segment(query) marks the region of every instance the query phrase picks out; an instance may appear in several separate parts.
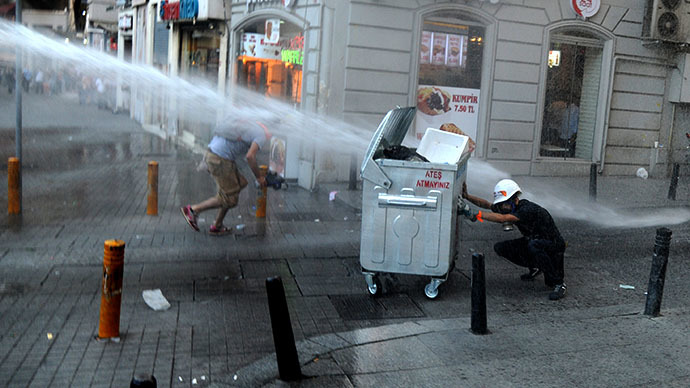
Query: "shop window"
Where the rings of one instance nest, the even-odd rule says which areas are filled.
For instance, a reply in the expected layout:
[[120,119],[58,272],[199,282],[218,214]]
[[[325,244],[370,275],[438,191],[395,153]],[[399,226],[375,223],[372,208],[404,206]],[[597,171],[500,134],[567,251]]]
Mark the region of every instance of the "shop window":
[[214,30],[208,29],[196,29],[188,32],[190,38],[187,50],[183,53],[188,74],[193,77],[205,79],[213,85],[218,83],[219,69],[220,37]]
[[549,45],[548,64],[545,98],[540,147],[540,156],[585,159],[592,160],[595,137],[604,42],[582,33],[554,34]]
[[277,19],[269,19],[246,27],[240,36],[241,43],[240,54],[237,58],[236,67],[236,82],[240,85],[249,89],[270,97],[289,102],[298,107],[301,101],[302,70],[304,46],[304,38],[302,30],[298,27]]
[[461,14],[454,15],[446,11],[441,13],[429,15],[424,19],[420,38],[417,101],[417,109],[415,125],[417,138],[421,138],[428,127],[439,128],[444,125],[458,130],[476,140],[479,108],[482,62],[485,34],[485,27]]

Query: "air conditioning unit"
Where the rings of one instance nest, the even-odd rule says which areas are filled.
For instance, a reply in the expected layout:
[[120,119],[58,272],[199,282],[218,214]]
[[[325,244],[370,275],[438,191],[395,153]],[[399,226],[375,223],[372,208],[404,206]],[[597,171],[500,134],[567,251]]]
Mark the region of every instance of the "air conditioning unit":
[[688,25],[690,21],[688,11],[690,7],[687,0],[647,0],[645,10],[642,33],[642,38],[668,43],[685,43],[688,39]]

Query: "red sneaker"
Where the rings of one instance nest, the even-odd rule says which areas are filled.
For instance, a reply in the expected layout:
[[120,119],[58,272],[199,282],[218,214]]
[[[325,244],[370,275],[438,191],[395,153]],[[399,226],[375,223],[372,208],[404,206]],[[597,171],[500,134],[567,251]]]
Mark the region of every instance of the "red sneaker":
[[184,217],[187,222],[194,230],[198,232],[199,228],[197,224],[197,218],[193,211],[192,210],[190,205],[186,205],[188,206],[181,207],[180,209]]
[[232,229],[228,228],[227,227],[222,225],[218,228],[214,226],[216,225],[211,225],[210,229],[209,230],[209,234],[215,236],[219,236],[226,235],[232,233]]

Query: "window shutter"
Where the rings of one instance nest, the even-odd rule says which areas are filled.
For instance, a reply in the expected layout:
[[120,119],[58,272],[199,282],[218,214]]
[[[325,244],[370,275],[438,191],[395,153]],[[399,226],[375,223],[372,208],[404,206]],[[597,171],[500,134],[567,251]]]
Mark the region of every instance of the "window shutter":
[[602,56],[602,49],[588,46],[585,57],[583,80],[580,102],[579,121],[576,143],[575,157],[590,160],[592,159],[594,135],[600,83]]

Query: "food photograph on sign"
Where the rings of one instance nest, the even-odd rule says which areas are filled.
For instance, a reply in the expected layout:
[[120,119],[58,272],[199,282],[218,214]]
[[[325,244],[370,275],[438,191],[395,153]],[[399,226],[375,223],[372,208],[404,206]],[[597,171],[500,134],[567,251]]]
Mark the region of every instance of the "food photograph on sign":
[[431,116],[433,116],[447,112],[452,108],[449,107],[451,96],[448,92],[436,87],[429,86],[427,87],[420,87],[417,96],[417,107],[419,111]]

